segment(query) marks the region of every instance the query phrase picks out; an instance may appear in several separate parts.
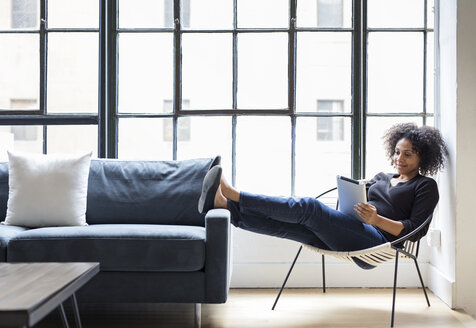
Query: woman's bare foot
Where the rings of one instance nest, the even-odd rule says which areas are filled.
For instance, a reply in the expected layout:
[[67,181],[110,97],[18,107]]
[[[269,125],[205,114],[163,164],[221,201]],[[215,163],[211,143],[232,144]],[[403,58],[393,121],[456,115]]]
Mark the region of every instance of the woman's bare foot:
[[222,174],[220,184],[221,194],[227,199],[229,199],[236,202],[239,202],[240,196],[240,192],[232,186],[227,182],[223,175]]
[[214,208],[222,208],[227,209],[227,200],[223,195],[221,189],[221,187],[219,186],[216,193],[214,200]]

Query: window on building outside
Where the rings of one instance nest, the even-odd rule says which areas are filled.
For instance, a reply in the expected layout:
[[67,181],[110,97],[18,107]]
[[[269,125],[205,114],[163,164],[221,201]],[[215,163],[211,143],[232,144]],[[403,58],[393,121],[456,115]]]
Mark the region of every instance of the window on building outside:
[[[191,122],[189,117],[184,117],[178,121],[178,130],[177,137],[179,141],[190,141],[191,137]],[[173,121],[169,120],[163,120],[163,140],[169,142],[173,142]],[[172,100],[164,100],[163,112],[168,113],[173,112]],[[189,108],[189,100],[182,100],[183,108]]]
[[343,27],[343,0],[317,0],[317,23],[318,27]]
[[33,28],[37,26],[37,22],[39,17],[38,12],[38,0],[12,0],[11,19],[11,28]]
[[[344,119],[337,117],[318,117],[317,120],[317,140],[322,141],[344,141]],[[344,113],[344,102],[339,100],[317,100],[317,111],[321,113]]]
[[[164,0],[164,23],[165,27],[174,27],[173,21],[174,15],[174,0]],[[190,27],[190,0],[180,0],[181,6],[181,24],[182,28],[186,28]]]
[[[11,132],[14,136],[14,141],[35,141],[39,139],[39,130],[37,126],[22,125],[24,126],[11,126],[10,129]],[[38,107],[37,100],[35,99],[11,99],[10,102],[11,103],[10,107],[13,109],[34,109]]]
[[11,129],[11,133],[13,133],[15,142],[16,141],[34,141],[38,140],[38,128],[35,126],[11,126],[10,129]]

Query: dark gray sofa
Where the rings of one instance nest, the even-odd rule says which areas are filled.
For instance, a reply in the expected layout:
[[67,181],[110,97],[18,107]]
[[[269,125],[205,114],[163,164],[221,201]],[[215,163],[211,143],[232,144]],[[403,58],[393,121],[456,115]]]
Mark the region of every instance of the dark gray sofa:
[[[202,181],[212,162],[212,158],[181,161],[146,161],[92,160],[89,175],[86,219],[88,226],[30,228],[0,225],[0,262],[100,262],[100,273],[81,289],[77,296],[80,302],[194,303],[199,312],[201,303],[224,303],[227,298],[230,274],[230,215],[227,210],[215,209],[204,215],[198,213],[197,206]],[[0,222],[5,218],[8,196],[8,163],[0,163]]]

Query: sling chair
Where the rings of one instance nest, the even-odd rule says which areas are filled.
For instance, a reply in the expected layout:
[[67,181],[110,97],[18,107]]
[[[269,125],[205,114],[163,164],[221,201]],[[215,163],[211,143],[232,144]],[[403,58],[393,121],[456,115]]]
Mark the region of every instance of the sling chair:
[[[428,306],[430,306],[429,300],[417,261],[420,243],[420,238],[416,241],[409,240],[421,230],[428,226],[432,218],[431,214],[421,225],[406,235],[392,242],[388,242],[374,247],[355,251],[334,251],[317,248],[313,246],[302,244],[299,248],[272,307],[272,310],[274,310],[287,281],[303,247],[318,253],[322,254],[322,264],[323,292],[326,293],[325,270],[325,256],[332,256],[339,259],[353,263],[357,259],[373,266],[376,266],[389,260],[395,259],[395,263],[391,323],[392,328],[394,325],[394,320],[398,262],[399,257],[408,258],[413,259],[422,287]],[[315,197],[317,199],[337,189],[333,188]],[[337,199],[336,210],[339,203]]]

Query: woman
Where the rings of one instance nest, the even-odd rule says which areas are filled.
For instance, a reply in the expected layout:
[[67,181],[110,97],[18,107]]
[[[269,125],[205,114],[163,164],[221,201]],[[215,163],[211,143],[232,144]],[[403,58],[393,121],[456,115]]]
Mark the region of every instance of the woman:
[[[314,198],[285,198],[251,194],[234,188],[221,177],[221,168],[218,164],[211,168],[204,179],[198,210],[203,213],[213,208],[225,208],[231,211],[231,223],[240,228],[259,233],[293,240],[320,248],[338,251],[350,251],[368,248],[392,241],[410,232],[420,225],[433,211],[438,202],[439,196],[436,181],[425,175],[432,175],[442,168],[448,153],[446,145],[438,130],[430,127],[419,127],[411,123],[395,125],[386,132],[384,140],[387,155],[397,170],[396,174],[379,173],[367,183],[368,197],[368,204],[356,204],[354,208],[363,221],[330,208]],[[358,265],[364,268],[372,268],[367,264],[356,260]],[[422,231],[413,238],[421,238],[427,231]]]

